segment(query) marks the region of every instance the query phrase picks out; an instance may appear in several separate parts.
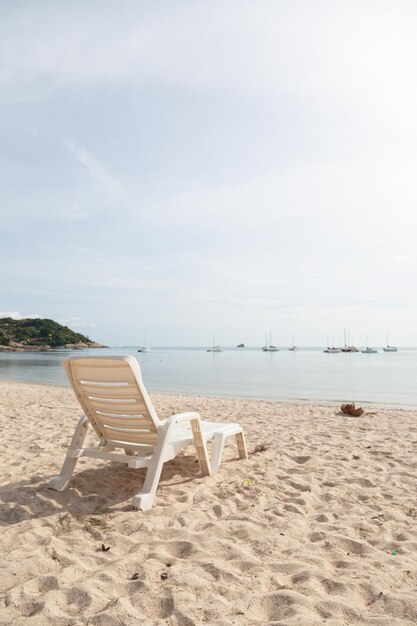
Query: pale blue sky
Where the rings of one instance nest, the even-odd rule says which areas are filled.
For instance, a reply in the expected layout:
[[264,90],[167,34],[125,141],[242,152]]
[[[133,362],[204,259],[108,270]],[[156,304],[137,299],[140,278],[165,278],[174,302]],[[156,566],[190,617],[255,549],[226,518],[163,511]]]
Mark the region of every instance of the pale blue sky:
[[219,343],[260,345],[271,328],[275,344],[288,345],[293,333],[300,345],[322,345],[332,334],[338,343],[348,327],[360,345],[369,333],[370,343],[382,345],[388,327],[393,344],[417,345],[416,238],[417,214],[417,38],[417,5],[413,2],[274,0],[164,1],[120,1],[24,2],[19,0],[0,3],[0,86],[1,282],[0,315],[50,317],[109,345],[148,343],[152,345],[203,345],[210,342],[214,330]]

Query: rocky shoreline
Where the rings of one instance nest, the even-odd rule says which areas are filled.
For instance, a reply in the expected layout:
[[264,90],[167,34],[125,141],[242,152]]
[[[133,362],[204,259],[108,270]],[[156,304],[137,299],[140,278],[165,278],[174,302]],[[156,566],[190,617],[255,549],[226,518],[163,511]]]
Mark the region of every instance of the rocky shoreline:
[[96,342],[87,343],[83,342],[68,344],[56,347],[52,347],[46,344],[30,345],[26,345],[22,343],[12,341],[7,345],[0,345],[0,352],[51,352],[64,349],[75,350],[80,350],[92,348],[105,348],[105,346]]

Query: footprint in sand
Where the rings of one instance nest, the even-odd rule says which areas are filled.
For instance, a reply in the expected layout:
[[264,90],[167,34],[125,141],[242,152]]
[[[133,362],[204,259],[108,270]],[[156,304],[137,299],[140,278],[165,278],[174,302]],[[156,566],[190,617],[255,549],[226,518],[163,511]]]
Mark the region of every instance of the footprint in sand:
[[374,487],[374,485],[370,480],[363,478],[357,478],[348,482],[352,482],[357,484],[361,486],[362,487],[371,488],[369,487]]
[[345,569],[351,566],[351,565],[352,564],[347,561],[342,560],[338,560],[333,562],[333,564],[336,569]]
[[346,585],[330,579],[323,579],[320,581],[327,594],[332,595],[344,595],[346,592]]
[[304,514],[304,512],[299,509],[295,506],[293,505],[287,504],[283,507],[286,511],[298,514]]
[[[132,596],[130,600],[133,606],[135,606],[148,617],[156,618],[159,620],[168,618],[174,613],[175,606],[171,591],[168,588],[163,595],[150,595],[144,598],[142,591]],[[140,619],[137,623],[141,623]]]
[[91,595],[87,591],[80,587],[74,586],[64,591],[68,605],[67,603],[67,609],[71,613],[78,613],[85,610],[91,603]]
[[309,492],[311,491],[311,487],[308,485],[303,484],[295,482],[296,481],[289,481],[289,485],[293,487],[295,489],[301,492]]
[[220,505],[217,504],[213,506],[213,511],[215,515],[218,519],[222,517],[222,509]]
[[171,555],[180,558],[186,558],[190,556],[195,550],[194,546],[191,542],[183,541],[177,542],[172,542],[165,544],[166,549],[167,548]]
[[258,619],[266,620],[269,622],[279,622],[301,613],[305,623],[313,623],[312,618],[316,618],[313,609],[312,603],[303,595],[294,591],[282,591],[275,593],[271,593],[260,598],[249,607],[251,614],[256,615]]
[[297,457],[293,457],[293,461],[294,461],[299,464],[304,464],[310,460],[311,458],[311,456],[295,456]]

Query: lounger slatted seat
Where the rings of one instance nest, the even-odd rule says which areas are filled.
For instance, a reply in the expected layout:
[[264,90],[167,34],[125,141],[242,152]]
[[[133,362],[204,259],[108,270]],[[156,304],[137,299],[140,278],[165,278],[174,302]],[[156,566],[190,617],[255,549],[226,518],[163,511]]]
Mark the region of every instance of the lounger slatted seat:
[[[230,436],[235,436],[240,459],[247,458],[244,434],[240,425],[235,423],[222,424],[203,421],[197,412],[187,412],[174,415],[162,422],[158,417],[142,381],[139,365],[132,356],[122,357],[79,357],[66,360],[64,366],[69,381],[84,412],[77,425],[60,474],[52,478],[49,484],[51,488],[61,491],[68,486],[78,459],[83,456],[125,463],[132,468],[148,468],[142,490],[131,499],[133,506],[144,511],[152,507],[163,465],[177,455],[183,448],[193,444],[202,476],[215,473],[220,465],[225,439]],[[89,424],[93,428],[99,440],[95,447],[82,447]],[[208,440],[213,440],[212,459],[208,458],[207,445]]]

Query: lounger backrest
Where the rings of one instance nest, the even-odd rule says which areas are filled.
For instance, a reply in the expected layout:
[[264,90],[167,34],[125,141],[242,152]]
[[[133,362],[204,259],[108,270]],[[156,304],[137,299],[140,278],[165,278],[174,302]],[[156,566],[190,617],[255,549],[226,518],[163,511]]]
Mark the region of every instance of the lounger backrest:
[[64,367],[71,385],[85,413],[99,437],[105,441],[155,445],[158,435],[158,428],[159,420],[141,379],[141,373],[137,361],[131,356],[125,357],[78,357],[69,359],[64,362]]

